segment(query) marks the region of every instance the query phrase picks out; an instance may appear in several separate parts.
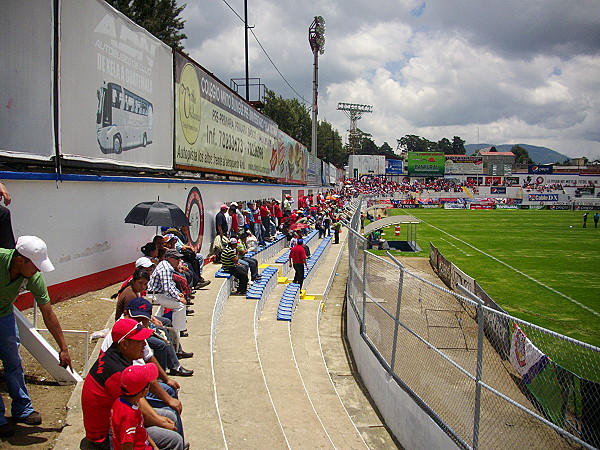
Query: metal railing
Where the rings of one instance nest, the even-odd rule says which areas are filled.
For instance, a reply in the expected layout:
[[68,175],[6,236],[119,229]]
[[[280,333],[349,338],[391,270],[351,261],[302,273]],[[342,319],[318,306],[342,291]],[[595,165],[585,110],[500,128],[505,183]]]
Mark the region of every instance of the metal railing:
[[466,289],[459,293],[438,285],[422,276],[409,271],[393,258],[385,259],[366,251],[367,241],[360,233],[360,202],[354,202],[348,237],[349,269],[347,292],[350,313],[354,313],[359,321],[361,335],[387,372],[435,422],[462,448],[597,448],[600,444],[600,349],[520,320],[490,306],[489,302]]

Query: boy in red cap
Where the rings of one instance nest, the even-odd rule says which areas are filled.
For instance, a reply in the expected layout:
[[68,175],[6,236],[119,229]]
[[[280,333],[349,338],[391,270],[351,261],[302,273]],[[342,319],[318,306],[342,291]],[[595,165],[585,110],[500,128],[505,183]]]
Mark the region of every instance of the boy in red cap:
[[121,378],[121,388],[122,394],[114,403],[111,410],[110,423],[112,434],[112,444],[114,450],[158,450],[158,448],[149,436],[144,426],[144,420],[137,402],[148,394],[150,382],[156,379],[158,375],[158,371],[154,363],[142,365],[133,365],[122,371]]

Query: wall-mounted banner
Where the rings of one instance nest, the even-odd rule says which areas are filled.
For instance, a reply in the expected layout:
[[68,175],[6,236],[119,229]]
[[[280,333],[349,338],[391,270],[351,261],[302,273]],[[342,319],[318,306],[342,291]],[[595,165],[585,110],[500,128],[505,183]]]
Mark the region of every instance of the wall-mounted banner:
[[336,185],[335,184],[337,180],[337,169],[333,164],[329,163],[329,184],[334,185]]
[[483,174],[483,165],[482,156],[451,155],[445,156],[445,174]]
[[322,163],[322,177],[321,184],[324,186],[329,186],[329,182],[330,176],[329,172],[330,168],[330,164],[324,161]]
[[409,176],[434,177],[443,177],[445,168],[445,160],[444,153],[440,152],[416,152],[408,152],[408,172]]
[[318,159],[313,152],[308,153],[308,157],[307,172],[306,181],[308,185],[314,185],[317,183],[316,172],[316,168]]
[[545,175],[554,173],[553,172],[553,167],[552,163],[547,165],[528,165],[528,174],[545,174]]
[[498,195],[499,194],[506,194],[506,187],[502,186],[492,186],[490,189],[490,193]]
[[2,5],[0,59],[2,66],[0,73],[0,83],[2,99],[2,106],[0,110],[0,153],[4,156],[49,160],[55,153],[53,122],[53,35],[53,1],[41,1],[3,0]]
[[399,175],[403,173],[403,161],[401,160],[386,159],[386,165],[385,174],[388,175]]
[[307,175],[308,157],[309,154],[307,148],[282,131],[278,129],[277,146],[277,164],[274,171],[279,181],[293,183],[305,183]]
[[65,158],[139,167],[173,169],[172,100],[172,52],[170,48],[101,0],[61,0],[60,35],[61,54],[60,63],[60,98],[61,152]]
[[192,169],[196,168],[221,173],[229,173],[247,176],[272,177],[276,169],[277,143],[277,125],[271,120],[257,111],[236,94],[194,62],[181,54],[175,52],[175,165],[180,168]]
[[531,201],[558,201],[560,195],[556,194],[528,194],[528,200]]

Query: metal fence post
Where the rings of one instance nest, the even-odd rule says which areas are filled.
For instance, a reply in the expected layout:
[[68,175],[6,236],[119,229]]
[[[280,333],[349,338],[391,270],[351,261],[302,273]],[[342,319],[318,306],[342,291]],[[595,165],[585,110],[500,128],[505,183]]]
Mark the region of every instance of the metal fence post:
[[397,347],[398,337],[399,324],[400,320],[400,310],[403,287],[404,271],[400,267],[399,283],[398,290],[396,311],[395,318],[394,335],[393,340],[391,362],[391,372],[394,373],[395,371],[395,363]]
[[478,313],[478,333],[477,362],[476,375],[474,420],[473,437],[473,449],[478,449],[481,400],[481,382],[482,378],[483,354],[484,328],[484,312],[481,299],[479,299],[477,307]]
[[367,275],[367,242],[366,238],[363,242],[363,258],[362,283],[363,287],[362,288],[363,292],[362,293],[362,311],[361,330],[361,334],[366,334],[366,287],[367,281],[366,283]]

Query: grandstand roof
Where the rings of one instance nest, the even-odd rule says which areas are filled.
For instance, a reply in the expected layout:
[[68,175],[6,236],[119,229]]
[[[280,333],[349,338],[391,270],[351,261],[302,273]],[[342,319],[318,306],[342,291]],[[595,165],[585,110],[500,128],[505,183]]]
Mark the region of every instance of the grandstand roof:
[[511,152],[506,152],[488,151],[480,151],[479,154],[483,156],[487,156],[490,155],[495,156],[493,155],[499,156],[497,155],[506,156],[513,156],[515,155]]

